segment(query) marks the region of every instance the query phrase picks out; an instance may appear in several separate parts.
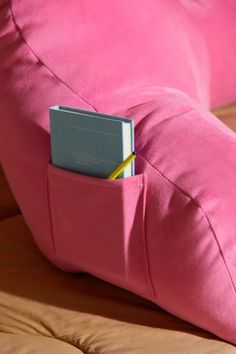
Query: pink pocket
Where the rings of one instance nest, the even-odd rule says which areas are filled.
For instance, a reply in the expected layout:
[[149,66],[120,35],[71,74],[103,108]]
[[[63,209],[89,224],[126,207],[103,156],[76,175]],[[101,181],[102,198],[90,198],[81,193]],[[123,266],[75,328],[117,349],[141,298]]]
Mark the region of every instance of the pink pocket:
[[87,176],[65,170],[49,164],[48,174],[49,200],[51,210],[53,234],[57,256],[75,270],[83,270],[115,284],[144,295],[149,293],[147,270],[147,264],[145,252],[146,247],[145,242],[144,224],[146,192],[146,174],[141,174],[126,178],[113,180],[104,179],[91,176]]

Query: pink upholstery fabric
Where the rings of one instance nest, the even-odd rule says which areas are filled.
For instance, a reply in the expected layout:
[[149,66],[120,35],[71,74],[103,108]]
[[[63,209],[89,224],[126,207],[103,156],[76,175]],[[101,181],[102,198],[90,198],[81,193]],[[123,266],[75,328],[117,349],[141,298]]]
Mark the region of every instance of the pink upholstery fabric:
[[[236,41],[235,0],[205,2],[201,1],[116,1],[112,0],[90,1],[12,1],[2,0],[0,7],[0,102],[1,118],[0,155],[3,166],[17,201],[40,249],[50,260],[64,270],[75,271],[83,270],[134,292],[160,305],[172,313],[201,327],[231,342],[236,344],[236,262],[235,233],[236,227],[235,134],[208,111],[210,106],[228,103],[236,98],[236,68],[235,61]],[[50,165],[50,140],[48,107],[57,104],[67,105],[135,118],[137,161],[136,176],[112,182],[64,171]]]

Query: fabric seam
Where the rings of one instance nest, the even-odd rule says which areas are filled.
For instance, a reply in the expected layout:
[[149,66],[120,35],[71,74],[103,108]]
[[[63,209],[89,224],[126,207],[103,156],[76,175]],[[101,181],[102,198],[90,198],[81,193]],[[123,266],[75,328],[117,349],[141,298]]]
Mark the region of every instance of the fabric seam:
[[85,103],[91,107],[96,112],[97,112],[96,108],[85,98],[81,95],[79,94],[73,89],[64,81],[58,76],[55,73],[45,62],[41,59],[31,47],[26,40],[22,31],[22,30],[18,24],[15,17],[12,6],[12,2],[13,1],[9,0],[9,8],[13,24],[14,24],[16,30],[20,35],[24,44],[37,60],[40,64],[46,68],[54,78],[62,84],[74,94],[78,97]]
[[49,189],[49,180],[48,167],[47,165],[46,171],[47,175],[46,176],[46,187],[47,199],[47,203],[49,214],[50,226],[52,238],[52,242],[54,249],[55,253],[56,252],[55,239],[54,229],[54,225],[52,216],[51,203],[51,199]]
[[172,181],[160,171],[157,167],[152,164],[149,160],[139,153],[139,156],[145,160],[153,169],[157,172],[167,181],[173,186],[183,195],[189,198],[202,212],[211,230],[215,240],[218,246],[223,262],[224,263],[229,277],[235,293],[236,295],[236,287],[233,280],[232,276],[222,250],[221,247],[220,243],[217,237],[213,227],[205,211],[199,203],[190,195],[185,191],[182,189]]
[[146,228],[145,216],[146,214],[146,190],[147,192],[146,180],[145,175],[143,175],[143,179],[142,198],[142,214],[140,218],[140,223],[142,232],[142,236],[144,248],[144,261],[145,265],[149,291],[151,290],[151,295],[155,300],[156,298],[156,293],[152,279],[151,275],[149,257],[147,245]]
[[[106,185],[99,185],[96,183],[89,182],[77,180],[76,179],[64,176],[60,176],[54,173],[48,171],[48,176],[52,176],[55,178],[65,180],[69,180],[73,182],[78,183],[85,185],[90,185],[94,187],[105,189],[116,189],[114,190],[128,189],[131,187],[129,186],[124,186],[121,184],[114,185],[110,185],[104,186]],[[142,176],[146,174],[140,174],[140,178],[137,179],[137,181],[132,181],[136,186],[137,188],[139,185],[139,181],[142,177]],[[127,178],[131,178],[135,176],[131,176]],[[107,183],[109,183],[109,180],[107,180]],[[103,182],[106,180],[105,177]],[[136,176],[138,176],[137,174]]]

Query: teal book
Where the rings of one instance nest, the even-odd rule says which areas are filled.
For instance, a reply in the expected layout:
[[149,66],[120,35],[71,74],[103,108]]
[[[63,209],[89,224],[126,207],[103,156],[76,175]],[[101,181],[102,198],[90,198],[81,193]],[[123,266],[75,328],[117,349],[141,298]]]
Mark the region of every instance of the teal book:
[[[134,150],[134,120],[116,116],[63,106],[54,106],[49,108],[50,118],[51,140],[51,150],[52,164],[65,169],[87,175],[106,178],[115,170],[117,166],[129,156]],[[119,178],[129,177],[135,174],[134,165],[134,159],[124,170],[120,175]]]

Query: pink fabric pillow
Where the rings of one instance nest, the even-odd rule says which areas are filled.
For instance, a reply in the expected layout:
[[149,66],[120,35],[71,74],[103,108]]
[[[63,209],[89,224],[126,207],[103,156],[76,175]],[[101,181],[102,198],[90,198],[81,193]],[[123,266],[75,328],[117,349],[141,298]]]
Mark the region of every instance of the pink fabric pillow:
[[[235,260],[236,200],[235,161],[236,145],[235,134],[207,111],[210,105],[219,105],[235,99],[236,67],[232,56],[236,49],[235,2],[215,0],[208,6],[204,2],[151,0],[146,2],[101,0],[86,2],[79,1],[35,2],[2,0],[0,8],[0,98],[1,120],[0,155],[2,164],[18,203],[39,248],[48,258],[62,269],[70,271],[85,271],[132,291],[160,305],[175,315],[202,327],[231,342],[236,343],[236,318],[235,295],[236,267]],[[50,140],[48,107],[57,104],[67,105],[135,118],[135,125],[137,160],[136,176],[121,180],[108,181],[61,170],[50,164]]]

